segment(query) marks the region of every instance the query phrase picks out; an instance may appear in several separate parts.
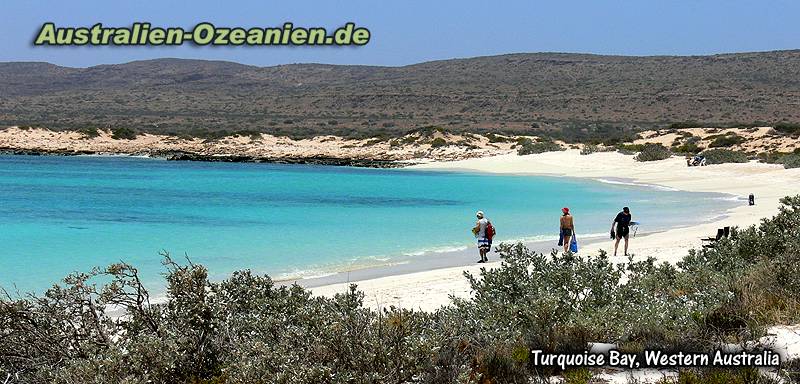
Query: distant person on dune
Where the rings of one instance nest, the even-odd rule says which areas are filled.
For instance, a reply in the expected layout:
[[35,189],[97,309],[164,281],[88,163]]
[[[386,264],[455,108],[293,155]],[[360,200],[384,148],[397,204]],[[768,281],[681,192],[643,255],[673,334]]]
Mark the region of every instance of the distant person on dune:
[[572,237],[574,233],[574,224],[573,217],[570,213],[569,208],[565,207],[562,210],[562,215],[560,219],[560,234],[563,240],[564,252],[568,252],[570,248],[570,242]]
[[623,207],[623,211],[619,212],[612,223],[611,231],[615,238],[615,247],[614,256],[616,256],[618,247],[620,240],[624,238],[624,255],[628,257],[629,232],[629,228],[632,216],[628,207]]
[[472,230],[473,234],[476,236],[480,259],[477,263],[484,263],[488,261],[487,254],[491,248],[492,238],[490,233],[490,228],[491,224],[482,211],[478,211],[476,214],[478,220]]

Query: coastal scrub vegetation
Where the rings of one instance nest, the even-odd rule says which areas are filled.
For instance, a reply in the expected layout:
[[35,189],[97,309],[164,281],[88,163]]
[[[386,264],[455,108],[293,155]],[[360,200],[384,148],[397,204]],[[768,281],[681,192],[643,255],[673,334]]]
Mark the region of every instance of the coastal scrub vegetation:
[[784,152],[777,152],[761,153],[757,156],[761,161],[772,164],[782,164],[786,169],[793,168],[800,168],[800,148],[799,148],[790,153]]
[[730,147],[744,142],[747,140],[745,138],[734,133],[729,133],[724,135],[714,135],[706,137],[707,140],[711,140],[708,146],[712,148],[725,147]]
[[663,160],[668,158],[672,156],[670,150],[661,144],[653,143],[645,143],[640,149],[638,154],[633,158],[637,161],[643,162],[648,161],[652,161]]
[[772,127],[777,131],[786,134],[792,135],[796,135],[800,134],[800,123],[779,122]]
[[699,145],[700,138],[695,136],[687,136],[683,142],[676,139],[671,148],[673,152],[685,154],[696,154],[702,151],[704,148]]
[[517,151],[518,155],[523,155],[538,154],[547,152],[562,151],[566,150],[562,146],[548,139],[542,139],[538,141],[534,141],[530,138],[522,137],[517,140]]
[[135,130],[129,128],[123,127],[113,128],[111,130],[112,134],[112,138],[118,140],[132,140],[136,138],[138,134]]
[[84,136],[82,137],[89,139],[97,137],[101,136],[100,135],[100,131],[96,128],[91,127],[87,127],[85,128],[80,129],[76,132],[78,132]]
[[432,148],[436,148],[443,147],[448,145],[448,143],[444,138],[438,137],[432,140],[430,144]]
[[705,157],[707,164],[741,163],[745,163],[749,161],[748,157],[745,153],[728,149],[720,148],[713,148],[701,152],[699,155]]
[[[481,270],[479,277],[466,273],[473,294],[431,313],[389,307],[378,311],[364,307],[364,295],[353,285],[348,292],[331,297],[314,297],[302,287],[277,285],[268,277],[240,270],[221,282],[210,281],[206,268],[190,261],[178,262],[164,252],[166,300],[154,302],[134,266],[123,263],[69,276],[42,294],[5,294],[0,300],[0,378],[7,383],[402,383],[525,383],[543,381],[542,377],[561,374],[573,382],[587,382],[592,374],[586,369],[564,371],[534,366],[529,355],[534,348],[550,352],[583,352],[589,342],[617,343],[622,350],[633,353],[656,348],[667,351],[709,351],[723,343],[745,344],[764,335],[767,326],[800,321],[800,196],[783,198],[778,215],[747,228],[734,228],[730,239],[722,238],[714,248],[692,251],[675,265],[650,258],[614,264],[605,253],[587,255],[535,253],[520,244],[498,245],[501,267]],[[687,383],[756,382],[759,372],[747,368],[729,371],[684,370],[674,382]],[[797,373],[797,361],[784,362],[782,374],[788,379]]]
[[587,144],[582,147],[580,151],[580,155],[588,155],[593,153],[602,152],[612,152],[617,150],[617,148],[613,146],[595,145],[591,144]]

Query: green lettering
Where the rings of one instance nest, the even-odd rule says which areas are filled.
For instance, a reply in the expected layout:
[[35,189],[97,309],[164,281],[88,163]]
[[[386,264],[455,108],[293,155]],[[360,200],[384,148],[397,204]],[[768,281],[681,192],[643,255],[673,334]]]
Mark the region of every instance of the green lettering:
[[345,26],[336,30],[334,35],[335,41],[337,45],[348,45],[352,40],[352,35],[354,23],[347,23]]
[[202,45],[207,45],[213,40],[214,36],[214,28],[213,24],[205,22],[200,24],[196,25],[193,31],[193,40],[195,44]]
[[94,25],[91,29],[91,44],[95,45],[99,45],[101,43],[100,38],[100,37],[102,33],[102,25],[103,24],[99,23]]
[[252,28],[248,30],[247,43],[249,45],[254,45],[263,44],[264,40],[264,31],[259,28]]
[[364,28],[358,28],[354,31],[353,36],[353,43],[356,45],[364,45],[368,43],[370,39],[370,32],[368,29]]
[[129,29],[125,28],[118,30],[113,39],[113,43],[116,45],[129,45],[131,40],[130,41],[130,37],[131,33]]
[[166,31],[164,29],[160,28],[155,28],[151,30],[150,31],[148,37],[149,43],[155,45],[161,45],[164,43],[164,39],[166,35]]
[[308,40],[309,44],[325,44],[326,32],[324,28],[311,28],[309,31],[309,38]]
[[303,28],[298,28],[293,30],[291,34],[291,38],[292,44],[297,45],[301,45],[306,43],[308,35],[308,32]]
[[79,28],[75,31],[74,38],[74,39],[72,43],[76,45],[84,45],[88,43],[89,37],[89,30],[85,28]]
[[53,45],[56,43],[55,36],[55,28],[54,23],[49,22],[44,24],[43,24],[41,29],[35,41],[34,40],[34,45]]

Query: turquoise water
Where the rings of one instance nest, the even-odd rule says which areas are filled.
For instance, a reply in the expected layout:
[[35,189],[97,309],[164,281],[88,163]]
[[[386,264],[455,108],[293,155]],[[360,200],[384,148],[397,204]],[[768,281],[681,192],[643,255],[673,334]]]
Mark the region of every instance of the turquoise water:
[[214,278],[223,278],[234,270],[247,269],[277,277],[318,275],[326,272],[385,263],[399,256],[435,257],[438,251],[473,247],[472,228],[475,210],[483,209],[498,229],[497,241],[555,238],[561,206],[568,206],[574,211],[577,236],[607,233],[611,220],[623,205],[630,206],[643,231],[683,225],[716,215],[735,202],[717,195],[688,193],[570,178],[488,175],[394,169],[390,170],[296,165],[178,162],[128,157],[53,157],[7,156],[0,159],[0,287],[41,291],[72,271],[82,271],[122,260],[140,267],[146,283],[161,284],[160,249],[181,257],[186,253],[193,261],[208,266]]

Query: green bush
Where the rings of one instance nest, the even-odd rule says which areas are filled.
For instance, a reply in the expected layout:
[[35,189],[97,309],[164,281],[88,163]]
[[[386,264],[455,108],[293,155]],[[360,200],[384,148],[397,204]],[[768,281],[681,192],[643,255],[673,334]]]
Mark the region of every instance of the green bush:
[[680,145],[673,148],[674,151],[678,153],[689,154],[696,154],[704,150],[704,148],[700,146],[699,146],[695,143],[687,143]]
[[490,132],[485,135],[485,137],[490,141],[488,142],[493,143],[508,142],[513,141],[513,139],[504,136],[500,136]]
[[112,138],[118,140],[134,140],[137,136],[137,132],[129,128],[123,127],[119,128],[111,128],[112,134]]
[[762,162],[770,164],[774,164],[779,163],[781,158],[788,153],[776,152],[762,152],[757,155],[757,158]]
[[617,151],[623,154],[628,155],[634,155],[638,152],[639,152],[644,148],[644,144],[627,144],[621,143],[616,145],[616,147]]
[[711,148],[728,147],[739,144],[745,141],[745,138],[735,134],[728,134],[716,137],[710,142],[709,147]]
[[523,138],[520,140],[518,140],[518,144],[517,151],[518,155],[523,155],[538,154],[547,152],[562,151],[566,149],[556,143],[551,141],[542,141],[534,142],[528,138]]
[[615,151],[616,149],[615,147],[605,146],[601,146],[590,144],[586,144],[588,145],[584,145],[580,152],[581,155],[586,155],[598,152],[606,152]]
[[745,163],[749,161],[747,155],[741,152],[725,149],[718,148],[716,149],[709,149],[704,151],[699,154],[705,157],[707,164],[740,163]]
[[792,135],[796,134],[800,134],[800,123],[781,122],[774,125],[774,129],[779,132]]
[[790,168],[800,168],[800,155],[796,154],[789,154],[782,157],[781,158],[779,162],[783,164],[785,168],[789,169]]
[[668,127],[668,128],[673,129],[696,128],[705,126],[701,123],[695,122],[674,122],[676,123],[671,123]]
[[672,147],[672,151],[677,153],[690,154],[696,154],[705,149],[697,144],[700,140],[700,138],[690,134],[689,136],[683,136],[687,138],[681,143],[679,139],[677,139]]
[[696,144],[696,142],[686,142],[686,143],[673,147],[672,150],[677,153],[690,154],[696,154],[704,150],[704,148]]
[[88,139],[94,138],[100,136],[100,131],[96,128],[83,128],[76,131],[81,134],[82,134],[84,138],[90,138]]
[[790,153],[777,152],[761,153],[757,154],[760,161],[771,164],[782,164],[786,169],[792,168],[796,168],[800,167],[800,148]]
[[660,144],[648,143],[641,148],[640,152],[636,155],[634,159],[641,162],[663,160],[669,158],[672,154],[669,149]]
[[448,144],[448,143],[444,138],[438,137],[431,141],[431,147],[433,148],[437,148],[441,147],[449,145]]

